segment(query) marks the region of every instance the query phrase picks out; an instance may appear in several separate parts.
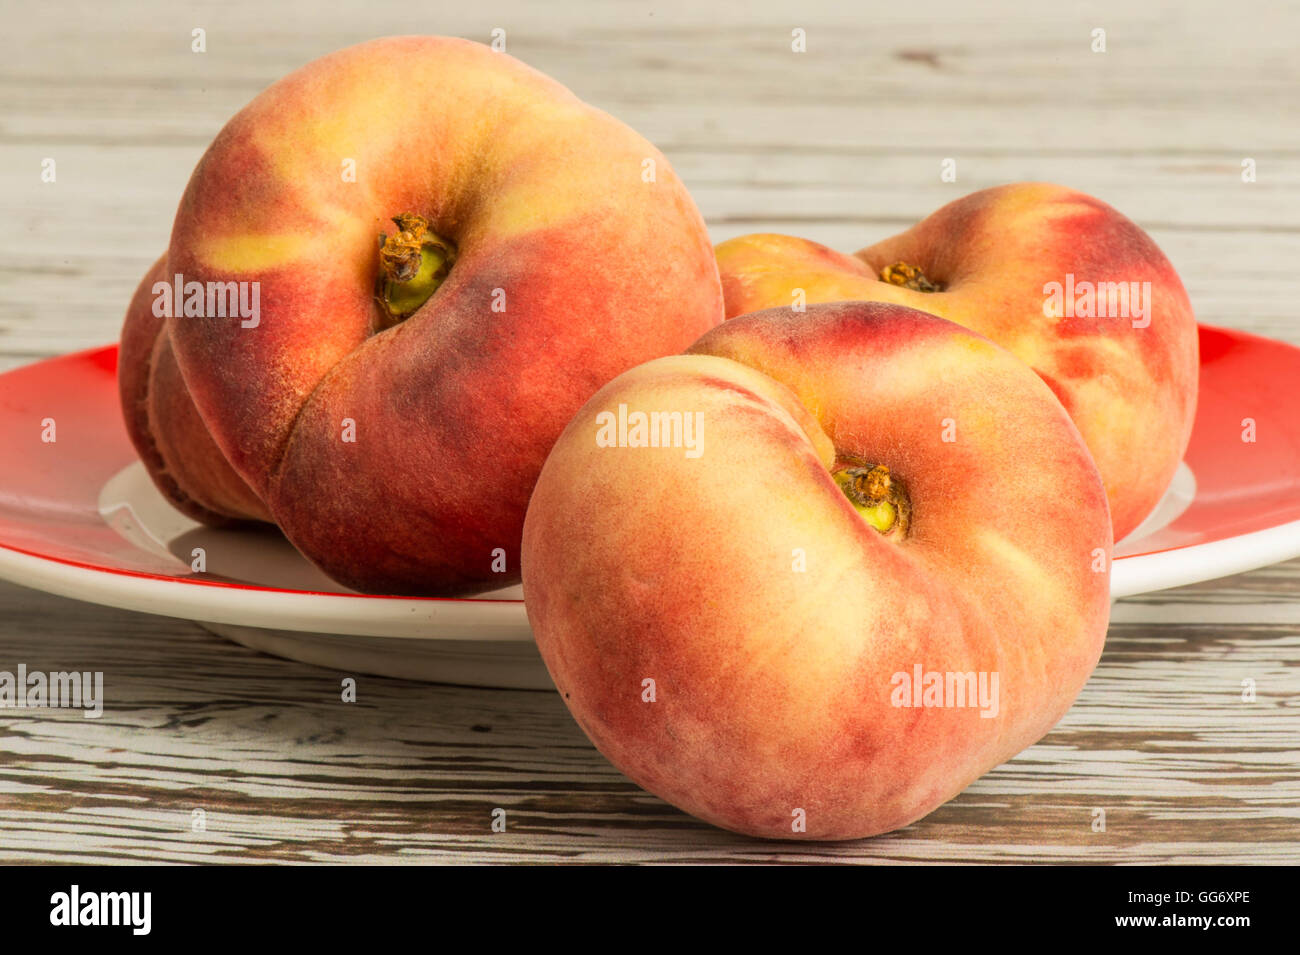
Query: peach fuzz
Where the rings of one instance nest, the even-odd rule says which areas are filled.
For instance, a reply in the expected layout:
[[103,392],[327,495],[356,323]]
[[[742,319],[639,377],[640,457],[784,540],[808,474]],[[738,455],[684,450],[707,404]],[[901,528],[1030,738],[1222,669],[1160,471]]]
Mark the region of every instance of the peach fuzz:
[[[530,491],[554,439],[581,404],[617,373],[655,356],[678,352],[722,320],[722,300],[711,246],[698,210],[663,156],[634,131],[513,58],[468,41],[434,37],[396,37],[360,44],[317,60],[267,88],[225,126],[198,164],[178,209],[168,250],[132,300],[123,335],[122,403],[134,441],[161,490],[179,507],[206,521],[274,520],[298,548],[338,581],[362,591],[441,595],[470,593],[518,582],[518,540]],[[257,283],[260,318],[157,316],[153,284],[178,275],[188,283]]]
[[[1078,432],[1048,387],[1011,353],[955,324],[908,308],[875,302],[811,306],[804,315],[778,308],[737,318],[708,333],[684,355],[659,359],[624,373],[599,391],[568,425],[546,462],[528,510],[523,537],[524,599],[540,650],[565,704],[597,748],[634,782],[688,812],[726,829],[770,838],[851,839],[896,829],[929,813],[984,773],[1042,737],[1065,713],[1099,658],[1107,626],[1111,524],[1100,476]],[[896,706],[897,676],[921,666],[923,674],[997,674],[993,706]],[[616,445],[597,438],[614,413],[632,421],[635,412],[698,414],[698,456],[674,444],[670,428],[651,441],[633,429]],[[863,496],[857,478],[884,473],[888,490]]]
[[[904,233],[847,256],[805,239],[771,234],[750,235],[723,242],[717,248],[728,317],[798,302],[877,301],[906,305],[955,321],[1001,344],[1031,366],[1046,381],[1070,413],[1093,454],[1107,487],[1116,539],[1126,536],[1151,512],[1170,483],[1190,439],[1197,394],[1198,342],[1195,318],[1184,287],[1169,261],[1145,232],[1107,204],[1079,192],[1050,184],[1023,183],[982,190],[946,205]],[[1089,310],[1087,289],[1103,283],[1124,283],[1140,291],[1150,283],[1145,315],[1139,316],[1133,301]],[[901,263],[919,269],[919,277],[894,269],[888,282],[881,275]]]

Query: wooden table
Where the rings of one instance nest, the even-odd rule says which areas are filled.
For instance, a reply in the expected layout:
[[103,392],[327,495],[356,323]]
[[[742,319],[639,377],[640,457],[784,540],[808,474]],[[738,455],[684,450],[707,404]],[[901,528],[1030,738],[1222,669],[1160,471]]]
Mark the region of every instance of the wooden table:
[[[1300,342],[1300,156],[1294,11],[1199,3],[981,4],[711,4],[423,4],[373,0],[321,14],[319,4],[12,3],[0,43],[0,189],[8,228],[0,231],[0,369],[114,339],[129,292],[166,242],[176,201],[197,158],[225,119],[271,80],[313,57],[364,38],[398,32],[446,32],[483,40],[503,27],[509,50],[630,123],[658,143],[693,190],[717,240],[755,230],[793,231],[850,250],[896,231],[956,195],[1002,181],[1058,180],[1109,200],[1148,229],[1180,270],[1201,320]],[[361,676],[357,704],[341,704],[338,673],[257,655],[186,622],[107,609],[0,584],[0,668],[105,670],[109,706],[98,722],[68,711],[4,711],[0,718],[0,861],[935,861],[1300,862],[1300,561],[1119,603],[1099,669],[1055,731],[924,820],[887,837],[847,845],[766,844],[711,829],[639,790],[598,756],[553,693],[464,689]],[[491,832],[492,809],[507,810],[507,832]],[[191,53],[192,29],[205,29],[207,53]],[[42,159],[56,159],[57,182],[41,182]],[[943,159],[956,160],[957,182],[940,181]],[[807,53],[790,51],[794,29],[806,30]],[[1107,52],[1092,52],[1094,28],[1105,29]],[[1242,680],[1255,680],[1257,701],[1242,702]],[[1244,159],[1254,159],[1258,181],[1242,182]],[[193,831],[193,810],[203,809],[205,830]]]

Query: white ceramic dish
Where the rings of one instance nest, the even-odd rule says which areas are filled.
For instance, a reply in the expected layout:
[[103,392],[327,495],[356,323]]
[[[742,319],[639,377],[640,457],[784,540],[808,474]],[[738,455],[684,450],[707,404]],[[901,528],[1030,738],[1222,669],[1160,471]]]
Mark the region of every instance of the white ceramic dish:
[[[12,452],[0,477],[0,577],[65,596],[122,608],[189,619],[247,647],[340,670],[461,684],[540,689],[552,685],[534,646],[518,586],[467,600],[360,595],[337,586],[301,556],[276,530],[213,530],[180,515],[157,492],[130,446],[121,423],[115,388],[116,348],[111,346],[44,361],[0,376],[0,443]],[[1202,377],[1197,424],[1185,463],[1159,506],[1142,526],[1116,547],[1111,583],[1116,598],[1223,576],[1300,555],[1300,423],[1289,413],[1291,389],[1300,378],[1300,349],[1236,332],[1201,327]],[[1239,420],[1251,416],[1269,443],[1243,443]],[[58,421],[59,441],[46,444],[35,439],[45,417]],[[196,547],[202,551],[204,567],[195,570]]]

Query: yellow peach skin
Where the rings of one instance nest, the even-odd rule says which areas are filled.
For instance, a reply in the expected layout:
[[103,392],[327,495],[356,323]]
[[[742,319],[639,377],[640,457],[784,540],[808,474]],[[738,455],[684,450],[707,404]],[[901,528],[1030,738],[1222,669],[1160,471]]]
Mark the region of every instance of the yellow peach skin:
[[[914,310],[881,303],[814,305],[802,316],[781,308],[739,317],[708,333],[684,355],[659,359],[626,372],[598,392],[568,425],[546,463],[529,506],[522,540],[526,608],[545,662],[573,716],[601,752],[636,783],[700,818],[734,831],[774,838],[846,840],[896,829],[930,812],[982,774],[1040,738],[1066,711],[1099,658],[1107,625],[1111,526],[1102,482],[1077,430],[1045,384],[1008,352],[960,326]],[[883,520],[850,490],[863,474],[884,477],[894,510]],[[938,698],[920,692],[936,673],[946,688]]]
[[1024,183],[982,190],[947,205],[907,231],[849,256],[797,237],[768,234],[743,236],[720,244],[716,249],[729,317],[766,308],[849,300],[890,302],[921,309],[965,326],[1001,344],[1036,370],[1066,407],[1094,455],[1108,491],[1116,539],[1128,534],[1151,512],[1170,483],[1188,443],[1195,411],[1198,369],[1196,324],[1190,302],[1173,267],[1144,231],[1105,203],[1076,191],[1048,184]]
[[[119,380],[128,428],[156,483],[178,507],[205,521],[274,520],[296,546],[338,581],[364,591],[451,595],[518,582],[518,544],[527,500],[549,448],[567,420],[597,388],[629,366],[680,350],[722,320],[722,299],[711,247],[699,212],[663,156],[635,132],[528,66],[476,43],[440,37],[394,37],[347,48],[310,64],[267,88],[225,126],[198,164],[179,207],[167,253],[146,277],[127,312]],[[158,285],[175,282],[255,290],[260,314],[174,314],[160,318]]]

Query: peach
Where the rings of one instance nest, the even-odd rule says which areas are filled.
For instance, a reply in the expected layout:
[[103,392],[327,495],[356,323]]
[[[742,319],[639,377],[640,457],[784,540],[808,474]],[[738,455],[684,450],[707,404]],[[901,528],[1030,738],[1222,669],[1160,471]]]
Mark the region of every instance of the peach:
[[1004,346],[1036,370],[1067,408],[1092,452],[1107,488],[1116,539],[1126,536],[1152,511],[1171,481],[1190,438],[1197,394],[1198,342],[1195,319],[1186,293],[1170,262],[1142,229],[1100,200],[1056,185],[1023,183],[982,190],[943,207],[909,230],[848,256],[801,238],[777,235],[749,235],[725,242],[716,247],[729,317],[771,307],[848,300],[891,302],[920,309],[962,324]]
[[317,60],[266,89],[226,125],[199,162],[180,204],[166,255],[147,275],[128,312],[123,335],[121,394],[130,432],[156,482],[175,504],[203,521],[274,520],[298,548],[337,580],[358,590],[447,595],[505,586],[519,579],[518,544],[528,497],[551,445],[571,416],[603,383],[644,360],[679,351],[722,320],[722,299],[712,250],[699,212],[664,157],[638,134],[512,58],[466,40],[399,36],[362,44]]
[[958,325],[905,307],[874,302],[810,306],[805,315],[779,308],[737,318],[706,334],[684,355],[657,359],[624,373],[600,390],[567,426],[545,464],[528,510],[523,537],[523,580],[527,612],[548,670],[577,722],[606,758],[639,785],[704,820],[734,831],[773,838],[850,839],[893,830],[925,815],[984,773],[1040,738],[1064,714],[1098,660],[1107,626],[1111,524],[1101,478],[1076,428],[1048,387],[1011,353]]

